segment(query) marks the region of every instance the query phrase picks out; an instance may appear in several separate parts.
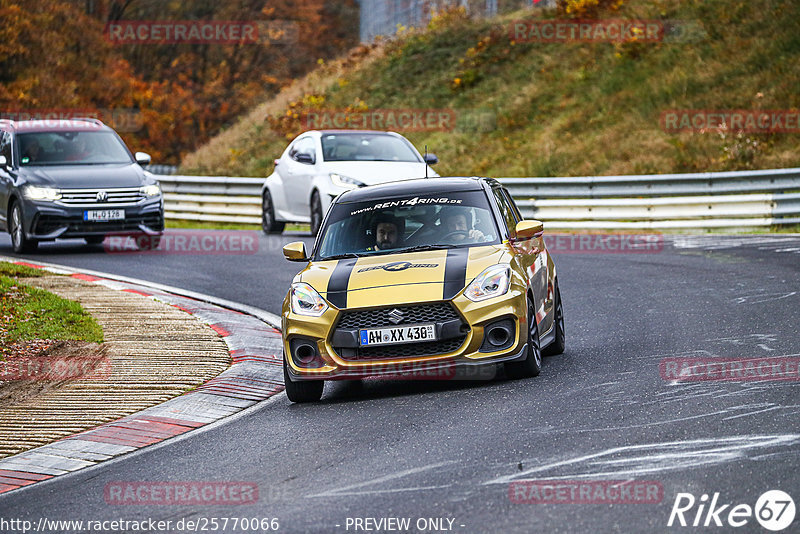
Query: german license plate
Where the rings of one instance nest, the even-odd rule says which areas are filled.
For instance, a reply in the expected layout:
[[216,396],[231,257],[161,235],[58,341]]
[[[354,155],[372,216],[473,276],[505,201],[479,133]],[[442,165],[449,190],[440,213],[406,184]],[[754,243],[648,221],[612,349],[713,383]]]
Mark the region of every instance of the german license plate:
[[408,325],[392,327],[365,329],[360,329],[360,346],[369,346],[432,341],[436,340],[436,333],[435,324],[422,324],[418,325]]
[[84,212],[84,220],[87,221],[100,222],[116,220],[123,220],[125,217],[125,213],[123,209],[111,209],[109,210],[90,210]]

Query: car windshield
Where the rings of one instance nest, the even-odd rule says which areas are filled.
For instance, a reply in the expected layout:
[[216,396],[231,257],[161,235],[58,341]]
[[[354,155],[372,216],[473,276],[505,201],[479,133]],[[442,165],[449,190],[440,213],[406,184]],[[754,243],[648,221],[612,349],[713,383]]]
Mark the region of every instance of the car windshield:
[[391,135],[363,133],[338,133],[334,134],[324,134],[321,139],[324,161],[384,161],[407,162],[418,162],[422,161],[409,143],[403,139]]
[[52,132],[25,133],[18,136],[20,160],[20,166],[61,165],[109,164],[131,163],[132,159],[126,148],[116,135],[107,131],[102,132],[90,131],[60,131]]
[[368,201],[336,203],[333,207],[322,230],[317,259],[329,259],[376,254],[390,254],[421,250],[499,243],[499,232],[486,197],[483,191],[460,191],[387,198],[374,198]]

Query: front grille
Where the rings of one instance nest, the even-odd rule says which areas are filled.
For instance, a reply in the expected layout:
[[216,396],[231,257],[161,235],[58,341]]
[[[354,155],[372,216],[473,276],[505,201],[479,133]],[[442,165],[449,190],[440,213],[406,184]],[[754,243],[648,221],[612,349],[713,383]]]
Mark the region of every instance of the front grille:
[[125,215],[127,219],[103,222],[95,222],[85,221],[80,217],[66,217],[43,214],[38,217],[35,224],[35,234],[45,235],[56,231],[66,226],[67,228],[65,234],[102,233],[127,232],[140,230],[140,225],[144,225],[154,231],[163,231],[164,222],[159,212],[155,212],[142,215],[132,216]]
[[403,315],[401,324],[413,324],[442,322],[461,318],[450,304],[445,302],[405,306],[390,307],[361,311],[343,311],[336,328],[355,329],[391,326],[396,324],[390,320],[390,312],[396,309],[401,311]]
[[389,345],[370,347],[344,348],[335,348],[336,352],[342,359],[350,361],[379,359],[402,358],[425,356],[432,356],[446,354],[456,350],[466,341],[466,334],[458,337],[432,342],[414,343],[399,345]]
[[[338,329],[355,330],[380,327],[392,327],[396,325],[390,318],[394,309],[402,312],[401,324],[443,323],[454,320],[460,321],[462,325],[462,332],[469,329],[451,304],[447,302],[438,302],[407,306],[393,306],[374,309],[342,312],[336,327]],[[386,345],[371,347],[333,347],[337,354],[346,361],[429,356],[441,355],[455,351],[465,342],[467,334],[463,333],[456,337],[429,342],[421,342],[396,345]]]
[[[95,206],[100,207],[106,205],[135,204],[146,197],[138,188],[115,188],[99,189],[65,189],[61,190],[61,198],[59,202],[66,205],[75,206]],[[107,199],[102,201],[97,201],[97,194],[102,191],[107,194]]]

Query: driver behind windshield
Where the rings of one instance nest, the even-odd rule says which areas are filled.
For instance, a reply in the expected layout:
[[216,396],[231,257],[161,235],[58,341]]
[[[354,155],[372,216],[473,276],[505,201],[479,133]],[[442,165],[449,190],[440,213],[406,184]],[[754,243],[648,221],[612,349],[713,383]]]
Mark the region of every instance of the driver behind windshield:
[[475,241],[485,241],[485,235],[479,230],[472,228],[472,215],[470,211],[459,208],[443,208],[439,217],[442,230],[442,234],[443,238],[451,239],[455,242],[461,242],[469,238]]
[[377,250],[384,250],[398,248],[402,239],[402,234],[404,231],[405,225],[403,220],[388,214],[380,214],[376,219],[374,224],[372,233],[375,238],[375,242],[374,246],[368,247],[368,251]]

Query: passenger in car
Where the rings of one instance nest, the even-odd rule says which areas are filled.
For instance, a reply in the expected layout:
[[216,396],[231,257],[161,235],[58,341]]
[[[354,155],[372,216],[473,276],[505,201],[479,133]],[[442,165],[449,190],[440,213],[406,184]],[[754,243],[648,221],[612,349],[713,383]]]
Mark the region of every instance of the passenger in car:
[[402,235],[405,226],[403,220],[388,214],[380,214],[376,219],[373,228],[373,234],[375,238],[375,245],[366,250],[385,250],[399,247],[402,240]]
[[22,155],[23,163],[32,162],[38,161],[42,156],[41,151],[41,146],[35,138],[31,138],[33,139],[25,140],[23,148]]

